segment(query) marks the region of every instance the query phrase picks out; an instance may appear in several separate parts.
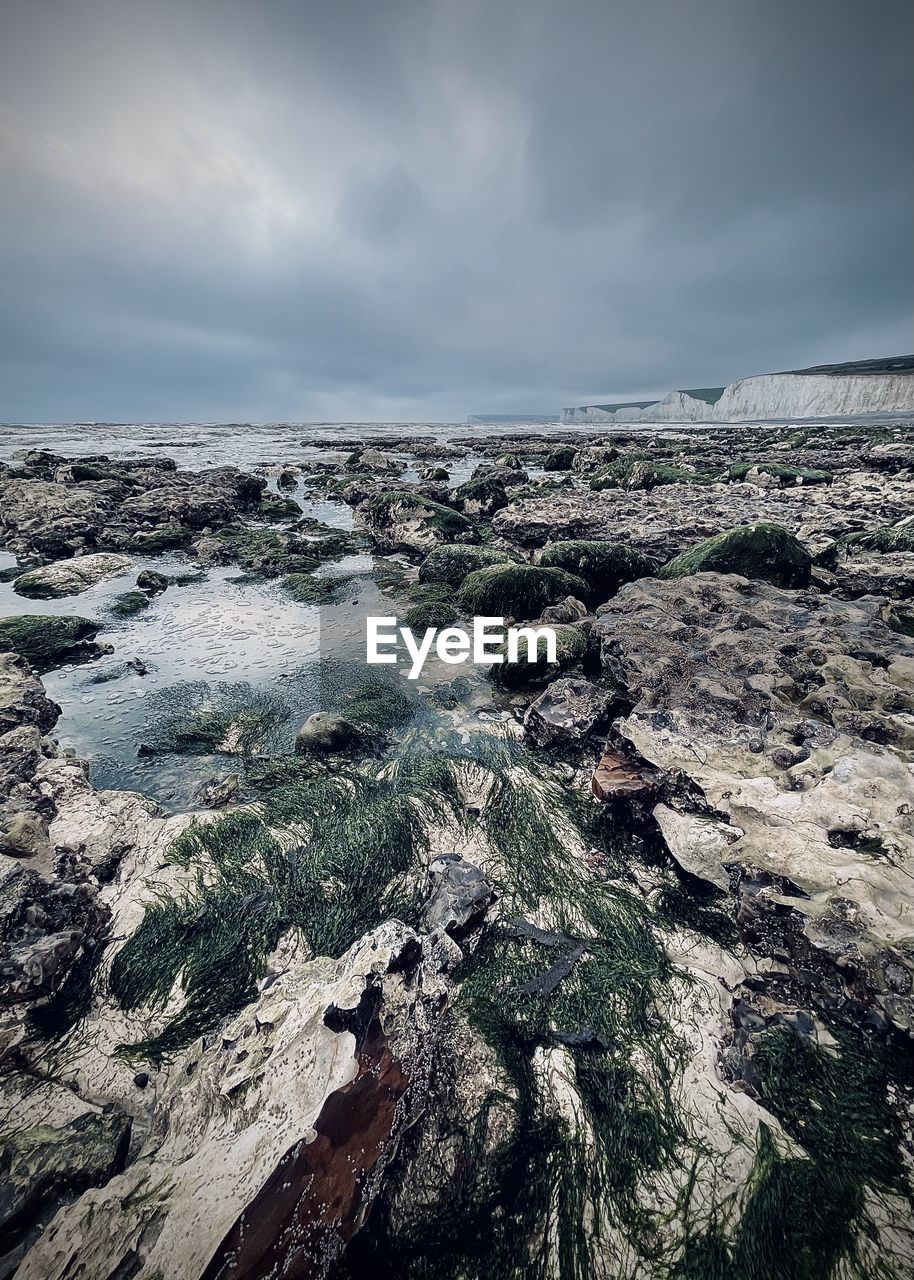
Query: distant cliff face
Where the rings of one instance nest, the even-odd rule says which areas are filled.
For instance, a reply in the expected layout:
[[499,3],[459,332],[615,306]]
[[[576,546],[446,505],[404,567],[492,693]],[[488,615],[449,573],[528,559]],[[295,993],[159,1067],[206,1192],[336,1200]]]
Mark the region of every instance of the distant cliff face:
[[[803,371],[760,375],[731,383],[716,396],[714,392],[696,393],[675,390],[653,404],[618,408],[591,405],[563,410],[562,423],[589,422],[716,422],[785,419],[853,417],[868,415],[914,414],[914,372],[909,367],[899,372],[839,372],[842,366],[835,366],[836,372]],[[903,367],[908,358],[900,358],[894,363]]]

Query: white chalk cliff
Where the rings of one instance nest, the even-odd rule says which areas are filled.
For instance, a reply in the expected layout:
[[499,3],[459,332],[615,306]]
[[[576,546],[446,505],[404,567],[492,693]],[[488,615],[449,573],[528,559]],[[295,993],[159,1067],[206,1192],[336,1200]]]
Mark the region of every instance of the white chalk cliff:
[[[864,362],[815,370],[760,375],[742,379],[727,386],[698,393],[677,390],[648,405],[591,405],[563,410],[563,422],[716,422],[855,417],[870,415],[914,414],[914,358],[906,357],[881,362]],[[884,371],[872,367],[880,363],[885,365]]]

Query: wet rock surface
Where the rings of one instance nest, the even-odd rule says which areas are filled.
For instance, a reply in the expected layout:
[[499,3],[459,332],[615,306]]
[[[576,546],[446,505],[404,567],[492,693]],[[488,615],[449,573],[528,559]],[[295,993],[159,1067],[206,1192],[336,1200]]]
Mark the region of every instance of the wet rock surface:
[[157,535],[161,546],[187,545],[196,530],[227,524],[240,512],[253,510],[260,503],[266,483],[234,468],[224,467],[197,473],[177,470],[173,461],[164,457],[121,461],[101,455],[72,462],[41,450],[26,451],[17,468],[0,467],[0,537],[22,561],[46,562],[108,550],[139,550],[154,544]]
[[[275,585],[274,608],[290,607],[289,576],[329,612],[346,607],[321,576],[341,558],[372,549],[383,609],[448,623],[488,609],[555,625],[563,645],[555,668],[436,674],[415,686],[328,683],[325,702],[290,711],[247,686],[221,702],[202,681],[185,708],[144,735],[151,767],[179,767],[203,743],[216,750],[192,802],[201,813],[167,815],[139,793],[95,789],[85,766],[52,737],[60,710],[22,656],[0,652],[0,1172],[0,1275],[218,1278],[287,1275],[361,1279],[365,1274],[562,1276],[907,1275],[913,1258],[910,1055],[914,1002],[914,628],[906,558],[914,453],[904,428],[816,428],[519,435],[485,441],[316,436],[319,458],[284,454],[257,469],[295,502],[264,501],[265,481],[230,468],[180,472],[166,459],[70,458],[33,450],[0,472],[4,540],[20,564],[60,582],[99,554],[184,547],[186,563]],[[60,616],[0,620],[51,675],[98,624]],[[181,597],[175,565],[144,567],[133,590],[153,609]],[[359,534],[327,525],[323,503],[350,504]],[[157,677],[148,653],[135,658],[146,684]],[[726,560],[698,547],[724,536]],[[270,732],[289,721],[282,749]]]

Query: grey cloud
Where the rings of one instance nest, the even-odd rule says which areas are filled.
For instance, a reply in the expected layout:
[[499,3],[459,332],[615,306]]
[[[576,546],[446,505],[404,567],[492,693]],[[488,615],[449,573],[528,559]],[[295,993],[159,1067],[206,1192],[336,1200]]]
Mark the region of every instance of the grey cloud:
[[911,349],[909,42],[914,15],[901,0],[654,1],[430,0],[156,4],[94,0],[24,4],[4,10],[0,46],[0,419],[300,419],[332,417],[460,418],[473,411],[544,411],[597,397],[640,395],[806,363]]

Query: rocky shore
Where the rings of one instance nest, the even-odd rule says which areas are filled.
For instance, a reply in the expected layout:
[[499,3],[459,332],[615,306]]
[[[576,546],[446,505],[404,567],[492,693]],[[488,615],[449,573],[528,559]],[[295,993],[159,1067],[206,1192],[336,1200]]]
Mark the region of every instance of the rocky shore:
[[[180,472],[168,458],[66,458],[35,449],[0,467],[0,542],[11,555],[16,611],[0,619],[0,1169],[0,1277],[208,1280],[248,1277],[665,1277],[904,1277],[914,1262],[914,428],[720,428],[464,439],[303,440],[304,453],[250,474],[231,468]],[[167,813],[141,794],[94,787],[88,767],[54,737],[61,712],[41,681],[65,662],[96,663],[107,647],[104,621],[79,613],[87,591],[116,581],[123,620],[173,590],[177,574],[136,565],[168,551],[190,576],[223,565],[333,616],[351,593],[326,574],[347,557],[370,556],[372,586],[413,627],[446,626],[483,614],[556,627],[556,661],[408,681],[359,673],[327,688],[287,751],[270,746],[277,706],[263,698],[150,726],[150,759],[206,751],[227,762],[192,813]],[[315,502],[352,511],[352,530],[318,519]]]

